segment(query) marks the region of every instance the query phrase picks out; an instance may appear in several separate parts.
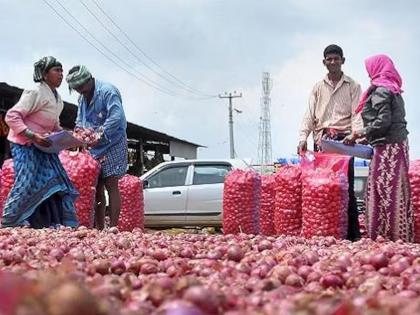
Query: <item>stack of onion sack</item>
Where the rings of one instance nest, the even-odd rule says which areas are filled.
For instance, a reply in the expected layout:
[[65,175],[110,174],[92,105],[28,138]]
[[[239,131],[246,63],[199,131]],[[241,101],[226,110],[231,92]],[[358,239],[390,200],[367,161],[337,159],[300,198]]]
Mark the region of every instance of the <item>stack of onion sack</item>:
[[348,183],[345,176],[339,172],[335,172],[329,169],[318,168],[314,170],[305,170],[302,177],[302,236],[309,238],[315,236],[333,236],[337,238],[345,238],[347,234],[347,223],[348,191]]
[[301,234],[302,215],[301,211],[302,205],[302,195],[301,172],[300,165],[286,165],[281,167],[275,175],[275,183],[276,181],[275,194],[274,223],[276,234],[281,235],[288,235],[297,236]]
[[73,184],[78,191],[80,195],[75,204],[76,211],[79,224],[87,227],[92,228],[94,223],[94,209],[95,203],[96,187],[100,171],[100,163],[91,156],[89,152],[84,150],[79,152],[73,151],[65,151],[60,152],[59,156],[60,160],[70,179]]
[[138,177],[130,175],[124,175],[119,181],[119,186],[121,197],[121,206],[120,215],[118,223],[118,229],[121,231],[131,231],[135,228],[139,228],[144,229],[144,206],[143,189],[143,185],[141,181]]
[[261,178],[261,202],[259,223],[260,225],[260,233],[264,235],[275,235],[274,218],[275,191],[275,180],[274,175],[262,175]]
[[253,171],[248,171],[237,169],[235,169],[226,176],[224,184],[223,203],[223,233],[228,234],[244,233],[251,234],[259,234],[259,215],[260,205],[261,183],[261,178],[259,174]]
[[7,159],[9,160],[4,161],[1,172],[1,176],[0,197],[0,218],[1,218],[3,211],[4,205],[6,201],[10,191],[14,183],[14,171],[13,160],[11,159]]
[[412,207],[414,219],[414,242],[420,243],[420,160],[410,162],[409,174],[411,189],[411,193]]

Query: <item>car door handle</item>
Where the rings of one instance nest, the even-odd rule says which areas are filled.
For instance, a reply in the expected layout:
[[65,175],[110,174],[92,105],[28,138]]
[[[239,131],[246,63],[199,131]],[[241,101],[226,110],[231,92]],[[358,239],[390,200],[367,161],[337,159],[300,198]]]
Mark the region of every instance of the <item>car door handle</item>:
[[172,194],[175,195],[181,195],[181,191],[173,191]]

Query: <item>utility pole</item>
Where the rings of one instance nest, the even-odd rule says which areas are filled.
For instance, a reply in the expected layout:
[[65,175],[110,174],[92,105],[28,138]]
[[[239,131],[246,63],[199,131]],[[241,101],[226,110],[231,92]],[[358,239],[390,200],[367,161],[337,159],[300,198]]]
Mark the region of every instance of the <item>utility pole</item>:
[[219,98],[223,99],[224,98],[228,98],[229,100],[229,131],[230,151],[230,158],[235,158],[234,142],[233,127],[233,110],[232,99],[242,97],[242,93],[238,94],[237,94],[235,90],[233,94],[231,93],[227,94],[227,92],[225,92],[224,96],[219,94]]
[[268,72],[263,72],[262,85],[261,111],[259,131],[258,156],[258,160],[261,167],[261,172],[266,174],[269,170],[267,165],[272,163],[272,154],[271,131],[271,124],[270,109],[271,101],[270,94],[272,87],[272,81]]

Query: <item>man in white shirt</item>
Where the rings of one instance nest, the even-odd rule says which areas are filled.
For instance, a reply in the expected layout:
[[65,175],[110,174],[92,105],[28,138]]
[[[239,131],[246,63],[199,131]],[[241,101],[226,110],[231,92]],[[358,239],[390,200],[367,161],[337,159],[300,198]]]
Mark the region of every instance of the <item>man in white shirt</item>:
[[[345,61],[342,48],[334,44],[326,47],[323,54],[324,56],[323,63],[328,71],[324,79],[316,83],[310,95],[309,102],[309,106],[304,116],[299,134],[299,142],[297,150],[300,155],[307,150],[307,138],[312,132],[314,144],[314,151],[319,151],[319,146],[320,140],[324,137],[337,140],[341,140],[353,130],[359,130],[362,125],[362,120],[359,114],[355,114],[355,110],[359,102],[361,93],[361,86],[351,78],[342,72],[342,66]],[[351,159],[349,166],[349,207],[348,211],[349,215],[348,239],[352,240],[356,240],[360,238],[356,198],[354,194],[354,159]]]

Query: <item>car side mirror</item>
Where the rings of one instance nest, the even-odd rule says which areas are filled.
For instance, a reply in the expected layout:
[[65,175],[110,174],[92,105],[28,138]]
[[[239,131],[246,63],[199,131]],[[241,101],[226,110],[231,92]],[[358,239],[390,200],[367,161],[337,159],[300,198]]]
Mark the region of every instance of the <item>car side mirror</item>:
[[144,180],[143,183],[143,188],[148,188],[149,187],[149,183],[148,180]]

